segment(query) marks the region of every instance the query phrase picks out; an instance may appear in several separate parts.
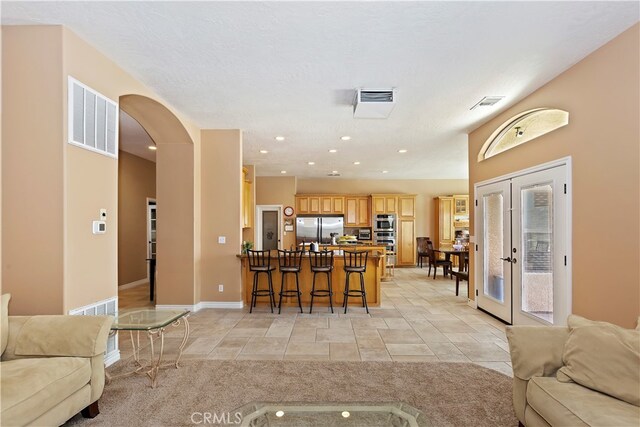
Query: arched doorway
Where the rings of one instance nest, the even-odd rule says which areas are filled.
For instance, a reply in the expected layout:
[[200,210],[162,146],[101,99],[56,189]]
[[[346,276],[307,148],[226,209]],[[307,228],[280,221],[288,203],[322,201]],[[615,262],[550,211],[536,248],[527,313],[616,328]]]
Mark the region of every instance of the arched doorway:
[[194,181],[194,144],[192,138],[178,118],[166,107],[153,99],[140,95],[131,94],[120,96],[119,107],[140,124],[156,144],[156,170],[157,238],[156,255],[157,275],[155,279],[155,303],[163,307],[175,305],[193,305],[195,301],[195,279],[194,268],[195,264]]

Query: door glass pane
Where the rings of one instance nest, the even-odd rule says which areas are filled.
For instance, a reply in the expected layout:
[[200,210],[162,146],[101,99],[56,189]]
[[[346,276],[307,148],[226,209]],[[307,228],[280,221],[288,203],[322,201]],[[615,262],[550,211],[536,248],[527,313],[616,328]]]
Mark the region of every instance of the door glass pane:
[[484,202],[484,255],[484,294],[504,303],[504,268],[505,262],[499,258],[504,257],[504,236],[503,232],[504,214],[504,198],[502,193],[495,193],[483,196]]
[[521,189],[521,212],[523,259],[524,263],[522,271],[522,299],[521,303],[522,311],[547,321],[553,324],[553,194],[551,184],[545,184]]
[[263,235],[263,250],[274,250],[278,249],[278,211],[263,211],[263,221],[262,225]]

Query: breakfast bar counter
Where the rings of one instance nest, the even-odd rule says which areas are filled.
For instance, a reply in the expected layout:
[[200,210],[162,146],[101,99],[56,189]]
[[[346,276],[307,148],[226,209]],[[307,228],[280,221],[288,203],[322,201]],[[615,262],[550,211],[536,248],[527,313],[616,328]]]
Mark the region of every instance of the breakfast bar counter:
[[[364,277],[367,296],[367,302],[370,307],[379,306],[381,298],[380,289],[380,282],[384,272],[384,247],[378,246],[344,246],[340,245],[332,246],[321,245],[322,249],[334,250],[334,266],[332,274],[333,303],[334,309],[340,308],[343,302],[343,295],[345,284],[344,260],[341,250],[368,250],[367,268]],[[310,262],[308,253],[304,253],[302,260],[302,266],[299,275],[299,283],[303,308],[307,313],[311,298],[310,292],[312,287],[313,275],[310,269]],[[254,272],[249,270],[247,255],[237,255],[241,258],[242,270],[242,280],[243,292],[246,304],[250,305]],[[277,304],[281,285],[281,274],[278,267],[277,252],[272,250],[271,265],[277,268],[272,272],[273,287]],[[316,289],[326,289],[327,285],[326,274],[317,274],[316,283]],[[285,289],[295,289],[295,277],[291,274],[287,274],[285,280]],[[329,305],[328,298],[314,297],[314,307],[325,307]],[[297,306],[297,297],[283,297],[282,302],[283,306]],[[259,274],[259,289],[268,289],[267,278],[265,274]],[[351,289],[360,287],[358,275],[351,275],[350,284]],[[268,296],[257,297],[258,305],[269,305]],[[354,298],[350,298],[350,305],[359,305]]]

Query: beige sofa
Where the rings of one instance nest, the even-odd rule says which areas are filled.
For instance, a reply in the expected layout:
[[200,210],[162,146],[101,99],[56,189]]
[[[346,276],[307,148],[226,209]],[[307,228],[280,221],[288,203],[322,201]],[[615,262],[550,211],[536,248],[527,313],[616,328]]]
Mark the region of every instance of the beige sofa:
[[8,316],[7,307],[10,296],[2,295],[2,350],[0,366],[0,426],[18,426],[29,425],[46,426],[61,425],[80,411],[87,418],[98,415],[97,402],[103,391],[105,375],[103,355],[113,318],[108,316]]
[[[543,426],[640,426],[640,408],[637,404],[640,399],[640,372],[638,340],[640,331],[627,330],[601,322],[592,322],[577,316],[570,316],[569,327],[512,326],[505,329],[509,343],[514,376],[513,401],[515,413],[521,424],[528,427]],[[582,329],[576,332],[577,326],[599,325],[599,329]]]

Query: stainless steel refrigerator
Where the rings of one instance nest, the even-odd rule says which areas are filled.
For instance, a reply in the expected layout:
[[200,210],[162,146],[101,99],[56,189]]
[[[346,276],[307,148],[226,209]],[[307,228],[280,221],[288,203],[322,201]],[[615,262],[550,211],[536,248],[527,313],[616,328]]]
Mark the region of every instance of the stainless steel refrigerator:
[[304,243],[318,242],[327,244],[331,244],[331,234],[336,232],[335,236],[340,236],[344,234],[344,223],[343,217],[331,216],[323,216],[321,217],[297,217],[296,222],[296,241],[297,245]]

